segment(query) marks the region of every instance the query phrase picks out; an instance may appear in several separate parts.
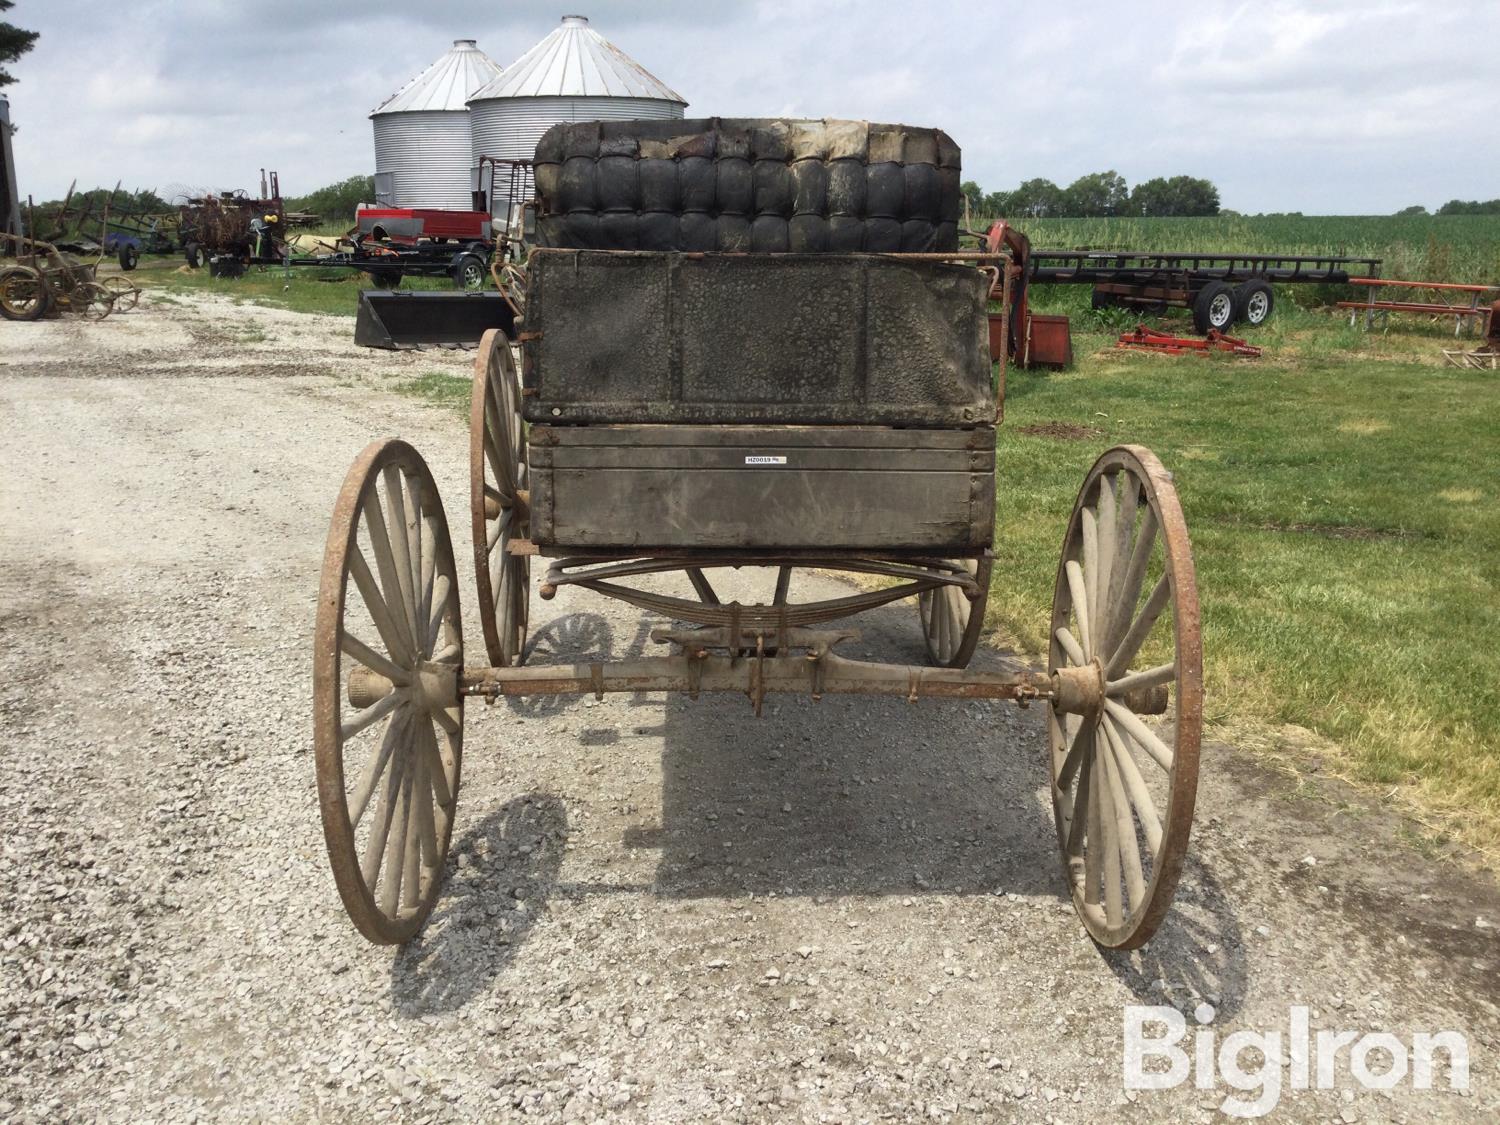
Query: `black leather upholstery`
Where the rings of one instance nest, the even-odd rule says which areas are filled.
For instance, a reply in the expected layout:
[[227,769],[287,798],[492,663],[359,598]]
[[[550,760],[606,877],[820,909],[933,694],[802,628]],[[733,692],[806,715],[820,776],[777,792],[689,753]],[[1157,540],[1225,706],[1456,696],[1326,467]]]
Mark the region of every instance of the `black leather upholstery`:
[[540,242],[549,247],[608,250],[817,253],[944,251],[956,249],[960,196],[960,151],[942,131],[850,120],[716,119],[569,123],[551,127],[537,145],[535,174]]

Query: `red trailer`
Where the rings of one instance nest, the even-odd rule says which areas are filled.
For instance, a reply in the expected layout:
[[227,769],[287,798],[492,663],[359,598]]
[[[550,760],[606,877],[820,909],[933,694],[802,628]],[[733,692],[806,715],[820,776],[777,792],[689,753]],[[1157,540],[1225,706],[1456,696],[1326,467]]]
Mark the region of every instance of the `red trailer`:
[[489,240],[491,217],[486,211],[455,211],[428,209],[376,207],[359,209],[355,217],[360,234],[381,241],[412,245],[421,240],[440,241],[451,240]]

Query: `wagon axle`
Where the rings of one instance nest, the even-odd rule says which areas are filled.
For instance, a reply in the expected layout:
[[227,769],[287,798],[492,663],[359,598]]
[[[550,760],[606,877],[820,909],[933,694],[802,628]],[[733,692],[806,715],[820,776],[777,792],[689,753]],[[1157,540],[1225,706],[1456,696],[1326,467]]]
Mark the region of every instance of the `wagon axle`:
[[[1059,714],[1078,715],[1096,726],[1102,716],[1110,687],[1099,664],[1058,669],[1055,673],[1004,673],[881,663],[844,658],[831,651],[838,642],[859,640],[859,632],[791,629],[780,635],[746,631],[732,639],[726,629],[677,630],[661,628],[652,631],[652,640],[678,645],[681,651],[674,655],[613,662],[598,661],[541,667],[487,667],[458,670],[450,665],[427,663],[408,688],[361,665],[350,672],[347,688],[348,703],[359,709],[370,708],[395,691],[404,689],[430,712],[455,707],[460,695],[486,699],[533,695],[592,695],[601,700],[606,693],[681,692],[695,699],[701,692],[746,694],[759,716],[765,695],[773,693],[804,694],[818,702],[825,694],[898,695],[913,703],[922,698],[1012,700],[1025,707],[1035,700],[1049,701]],[[1166,687],[1125,690],[1126,706],[1138,714],[1162,714],[1168,708]]]
[[[477,571],[486,575],[479,602],[490,666],[465,668],[456,566],[437,488],[421,456],[402,441],[373,443],[350,469],[330,530],[319,609],[314,684],[319,790],[330,857],[344,907],[373,942],[404,942],[416,933],[439,897],[459,790],[465,699],[620,692],[743,693],[759,713],[767,694],[846,695],[1048,702],[1050,787],[1064,872],[1078,913],[1094,939],[1111,948],[1136,948],[1151,936],[1168,910],[1186,852],[1195,797],[1202,710],[1201,642],[1192,558],[1171,478],[1147,450],[1122,446],[1102,454],[1086,478],[1068,524],[1054,592],[1047,671],[970,671],[965,649],[981,627],[992,559],[987,553],[969,565],[919,557],[697,556],[627,561],[561,559],[549,576],[687,623],[657,626],[651,638],[676,648],[667,656],[524,667],[528,570],[520,518],[524,461],[499,461],[509,478],[493,520],[482,475],[472,497]],[[917,599],[932,665],[910,666],[844,658],[833,650],[859,633],[817,625],[902,597]],[[720,603],[700,573],[700,602],[618,584],[616,579],[715,566],[767,566],[778,574],[771,605]],[[894,584],[824,602],[789,602],[790,573],[796,566],[833,564],[894,580]],[[486,439],[473,444],[488,463],[497,413],[475,412]]]

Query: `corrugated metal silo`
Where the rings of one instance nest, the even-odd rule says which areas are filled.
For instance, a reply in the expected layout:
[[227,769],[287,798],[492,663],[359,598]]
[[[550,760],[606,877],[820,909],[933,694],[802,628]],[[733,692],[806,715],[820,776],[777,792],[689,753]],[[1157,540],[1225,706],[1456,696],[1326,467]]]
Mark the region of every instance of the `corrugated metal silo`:
[[[682,118],[687,101],[591,28],[585,16],[569,15],[562,18],[561,25],[469,98],[472,164],[477,172],[480,156],[531,160],[540,136],[553,124],[575,121]],[[503,218],[508,198],[508,182],[497,172],[491,212]],[[516,189],[517,200],[531,196],[529,175]]]
[[371,113],[374,133],[377,200],[390,206],[461,209],[471,208],[470,133],[467,97],[500,74],[502,69],[478,48],[474,40],[460,39],[444,55]]

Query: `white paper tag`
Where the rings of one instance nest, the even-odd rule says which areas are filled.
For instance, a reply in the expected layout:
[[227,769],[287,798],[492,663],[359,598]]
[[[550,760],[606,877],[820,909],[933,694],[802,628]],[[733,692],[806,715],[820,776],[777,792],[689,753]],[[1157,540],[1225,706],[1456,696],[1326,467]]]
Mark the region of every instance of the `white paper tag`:
[[745,465],[783,465],[787,464],[787,457],[776,455],[747,455],[745,458]]

